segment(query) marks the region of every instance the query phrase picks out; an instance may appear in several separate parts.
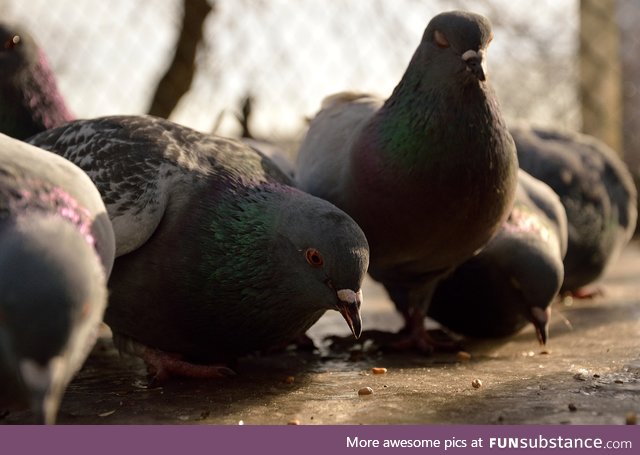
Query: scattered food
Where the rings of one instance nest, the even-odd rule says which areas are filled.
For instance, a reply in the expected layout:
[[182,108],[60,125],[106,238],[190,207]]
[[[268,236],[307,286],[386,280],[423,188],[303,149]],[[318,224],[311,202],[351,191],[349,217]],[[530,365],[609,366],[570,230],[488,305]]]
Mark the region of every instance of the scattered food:
[[300,425],[300,420],[298,419],[292,419],[287,422],[287,425]]
[[550,355],[551,351],[547,350],[542,350],[541,352],[540,350],[540,355]]
[[290,384],[294,383],[295,379],[295,377],[293,376],[287,376],[284,380],[284,381],[286,384]]
[[457,360],[462,362],[471,360],[471,354],[465,351],[458,351],[456,355]]
[[637,415],[635,412],[631,411],[628,411],[625,417],[625,424],[628,425],[636,425],[637,423]]
[[358,390],[358,395],[369,395],[373,394],[373,389],[370,387],[365,387]]
[[387,372],[387,368],[379,367],[373,367],[371,370],[371,372],[375,375],[382,374],[386,374]]
[[474,379],[471,384],[473,388],[479,389],[478,388],[482,387],[482,381],[479,379]]
[[575,404],[571,403],[569,403],[568,406],[569,411],[573,412],[577,411],[577,408]]

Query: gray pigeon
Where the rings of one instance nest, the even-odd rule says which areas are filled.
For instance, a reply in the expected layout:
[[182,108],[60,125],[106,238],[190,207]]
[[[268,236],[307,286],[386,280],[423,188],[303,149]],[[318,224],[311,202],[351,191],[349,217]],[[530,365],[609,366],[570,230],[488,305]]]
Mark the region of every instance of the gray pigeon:
[[61,155],[85,169],[103,195],[116,235],[117,257],[109,285],[111,296],[105,318],[121,347],[143,357],[159,380],[171,374],[204,377],[228,374],[229,369],[220,365],[244,354],[285,343],[304,333],[327,310],[339,310],[356,338],[361,334],[361,284],[367,268],[369,255],[367,239],[353,220],[330,203],[293,188],[290,180],[265,156],[238,141],[203,134],[162,119],[146,116],[123,116],[73,122],[30,138],[31,142]]
[[400,82],[386,101],[360,94],[342,93],[325,99],[321,110],[312,121],[299,152],[296,175],[300,188],[335,204],[351,215],[365,232],[371,248],[370,275],[384,285],[406,321],[405,329],[393,344],[398,348],[409,347],[430,351],[433,344],[424,328],[424,318],[437,281],[454,267],[470,257],[488,242],[508,216],[515,193],[518,167],[514,145],[501,114],[496,98],[486,79],[484,67],[487,48],[492,38],[491,25],[486,18],[472,13],[455,11],[437,15],[430,22]]
[[567,221],[564,209],[557,195],[544,183],[520,171],[515,203],[508,219],[498,233],[480,253],[457,267],[453,273],[439,283],[430,305],[428,315],[450,329],[463,335],[475,337],[502,337],[514,334],[532,321],[540,344],[547,342],[550,306],[557,295],[564,278],[563,260],[567,247]]
[[38,423],[54,423],[58,407],[65,389],[83,363],[95,341],[107,301],[107,279],[113,263],[115,250],[114,235],[99,193],[87,175],[71,163],[53,154],[0,134],[0,408],[31,406]]
[[533,176],[549,185],[559,196],[568,217],[568,250],[564,260],[565,276],[562,291],[582,295],[584,287],[601,277],[633,235],[637,219],[637,194],[633,180],[626,166],[607,145],[587,135],[550,129],[533,128],[522,124],[510,128],[516,144],[520,167]]
[[33,38],[22,28],[14,25],[0,24],[0,132],[18,139],[24,139],[41,131],[58,126],[73,119],[58,89],[55,78],[44,53]]

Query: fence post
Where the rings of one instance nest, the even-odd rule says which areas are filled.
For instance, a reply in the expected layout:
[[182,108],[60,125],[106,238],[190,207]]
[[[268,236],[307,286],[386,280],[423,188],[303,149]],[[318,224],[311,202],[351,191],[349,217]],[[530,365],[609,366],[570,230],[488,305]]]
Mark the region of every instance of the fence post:
[[623,154],[622,123],[622,108],[621,71],[619,45],[619,30],[616,19],[616,0],[580,0],[580,46],[579,53],[580,85],[579,89],[583,123],[583,131],[598,138],[606,143],[620,154]]

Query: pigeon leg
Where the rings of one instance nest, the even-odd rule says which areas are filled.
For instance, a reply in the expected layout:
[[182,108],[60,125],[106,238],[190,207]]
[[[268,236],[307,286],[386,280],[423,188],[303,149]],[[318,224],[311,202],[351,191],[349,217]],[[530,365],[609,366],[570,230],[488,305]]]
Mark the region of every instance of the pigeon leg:
[[601,287],[595,286],[586,286],[575,290],[569,291],[563,294],[563,298],[567,297],[571,297],[575,299],[592,299],[596,297],[604,296],[604,292]]
[[194,364],[184,360],[178,355],[169,353],[156,349],[146,347],[141,353],[140,357],[144,360],[150,373],[152,374],[151,383],[157,383],[162,382],[173,376],[210,379],[235,375],[234,371],[224,365],[206,365]]
[[[425,354],[430,354],[436,351],[447,352],[460,350],[460,343],[447,336],[442,336],[443,332],[439,330],[435,331],[426,330],[424,324],[425,312],[420,309],[413,309],[413,311],[408,311],[403,314],[405,321],[405,326],[397,335],[395,339],[389,345],[392,349],[405,351],[410,350],[416,350]],[[434,336],[436,331],[439,336]]]

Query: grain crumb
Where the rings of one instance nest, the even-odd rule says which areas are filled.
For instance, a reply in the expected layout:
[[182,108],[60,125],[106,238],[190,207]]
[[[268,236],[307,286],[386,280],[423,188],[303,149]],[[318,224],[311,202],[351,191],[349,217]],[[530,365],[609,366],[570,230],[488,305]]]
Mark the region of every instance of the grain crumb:
[[382,374],[386,374],[387,372],[387,368],[379,367],[373,367],[371,370],[371,372],[375,375]]
[[628,411],[625,417],[625,424],[628,425],[636,425],[637,423],[637,415],[635,412],[631,411]]
[[290,420],[287,423],[287,425],[300,425],[300,420],[295,418]]
[[474,379],[471,384],[473,387],[474,388],[478,389],[478,388],[482,387],[482,381],[479,379]]
[[289,384],[293,384],[295,380],[295,377],[293,376],[288,376],[284,379],[284,383]]
[[458,351],[456,355],[457,360],[462,362],[471,360],[471,354],[465,351]]
[[358,390],[358,395],[369,395],[373,394],[373,389],[370,387],[365,387]]

